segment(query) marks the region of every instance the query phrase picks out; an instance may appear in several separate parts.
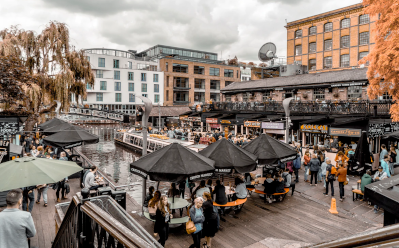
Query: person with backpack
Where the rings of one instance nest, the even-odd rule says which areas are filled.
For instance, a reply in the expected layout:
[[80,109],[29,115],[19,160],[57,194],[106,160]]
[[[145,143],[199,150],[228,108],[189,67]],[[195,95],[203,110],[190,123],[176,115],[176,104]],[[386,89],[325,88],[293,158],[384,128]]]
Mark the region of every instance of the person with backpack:
[[219,217],[217,207],[213,205],[212,197],[210,193],[205,191],[203,197],[205,200],[202,207],[204,212],[205,220],[203,224],[203,236],[204,236],[206,240],[204,244],[202,245],[205,247],[211,247],[211,241],[212,239],[215,235],[218,230],[218,219]]
[[291,196],[292,196],[295,190],[295,182],[292,182],[292,177],[290,173],[289,174],[289,170],[287,167],[283,173],[282,172],[282,176],[284,179],[284,185],[285,183],[284,187],[287,188],[291,188],[292,192]]
[[340,194],[340,201],[343,201],[344,197],[345,199],[344,192],[344,187],[345,183],[347,180],[347,168],[344,166],[347,164],[341,162],[340,167],[337,172],[337,176],[339,184]]
[[336,179],[336,167],[331,164],[331,160],[329,159],[326,160],[327,165],[326,170],[326,192],[323,194],[326,196],[328,196],[328,188],[330,184],[331,186],[331,196],[334,196],[334,182]]
[[293,166],[294,172],[296,179],[295,177],[295,182],[298,183],[299,181],[299,170],[301,167],[301,155],[298,149],[297,150],[297,157],[293,162]]

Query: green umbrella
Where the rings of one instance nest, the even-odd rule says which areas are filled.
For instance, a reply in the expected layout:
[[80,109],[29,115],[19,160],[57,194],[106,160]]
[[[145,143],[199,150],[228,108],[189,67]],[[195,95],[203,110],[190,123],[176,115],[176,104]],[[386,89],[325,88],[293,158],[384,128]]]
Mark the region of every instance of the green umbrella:
[[13,189],[37,185],[55,183],[60,181],[64,178],[82,170],[83,169],[74,162],[41,158],[27,157],[22,158],[18,158],[14,160],[6,162],[0,164],[0,192]]

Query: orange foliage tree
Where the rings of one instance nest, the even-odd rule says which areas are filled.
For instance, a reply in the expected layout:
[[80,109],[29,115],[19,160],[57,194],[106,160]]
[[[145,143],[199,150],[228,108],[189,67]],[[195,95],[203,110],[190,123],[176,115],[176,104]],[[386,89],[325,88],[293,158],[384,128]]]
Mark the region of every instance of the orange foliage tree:
[[368,56],[363,59],[360,63],[364,63],[369,62],[369,65],[367,75],[369,80],[368,95],[370,99],[374,99],[379,96],[388,93],[396,103],[392,105],[390,111],[393,121],[398,122],[399,120],[399,35],[399,4],[397,0],[362,0],[365,7],[364,12],[372,16],[380,16],[376,23],[375,27],[372,31],[375,37],[375,46],[370,52]]

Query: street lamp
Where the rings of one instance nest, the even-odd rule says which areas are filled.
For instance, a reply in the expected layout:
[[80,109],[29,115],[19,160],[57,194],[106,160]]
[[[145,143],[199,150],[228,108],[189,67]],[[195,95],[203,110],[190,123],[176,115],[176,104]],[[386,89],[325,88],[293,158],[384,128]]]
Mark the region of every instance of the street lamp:
[[290,102],[295,98],[290,97],[292,98],[287,98],[283,100],[283,106],[285,111],[286,119],[286,130],[285,141],[288,145],[289,139],[289,121],[290,111],[289,106]]

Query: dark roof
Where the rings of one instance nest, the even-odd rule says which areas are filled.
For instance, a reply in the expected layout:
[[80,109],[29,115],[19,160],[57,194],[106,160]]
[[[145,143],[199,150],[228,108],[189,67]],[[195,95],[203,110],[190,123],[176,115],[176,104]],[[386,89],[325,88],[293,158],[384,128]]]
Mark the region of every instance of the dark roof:
[[291,86],[314,85],[326,83],[342,82],[355,81],[367,81],[367,68],[358,68],[356,69],[351,69],[336,71],[313,73],[283,77],[269,78],[258,80],[249,81],[241,82],[235,82],[220,90],[222,92],[237,91],[251,89],[251,90],[256,89],[271,88],[278,87]]
[[[166,117],[177,117],[183,114],[183,113],[192,112],[190,108],[185,106],[161,106],[160,108],[161,116]],[[159,115],[159,108],[158,106],[154,106],[149,116],[152,117],[158,117]]]

